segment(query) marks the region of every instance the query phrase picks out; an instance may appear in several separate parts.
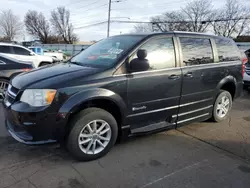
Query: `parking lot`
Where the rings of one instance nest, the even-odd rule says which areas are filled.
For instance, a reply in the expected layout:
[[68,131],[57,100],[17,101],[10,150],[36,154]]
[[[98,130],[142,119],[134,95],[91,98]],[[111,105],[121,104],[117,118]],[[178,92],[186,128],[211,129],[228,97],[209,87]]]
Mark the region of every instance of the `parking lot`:
[[2,106],[0,106],[0,187],[21,188],[49,188],[72,188],[101,187],[105,188],[118,187],[201,187],[249,187],[250,181],[250,94],[245,92],[243,96],[235,101],[230,119],[220,124],[208,122],[196,123],[179,129],[148,136],[133,138],[123,143],[117,144],[108,155],[98,160],[90,162],[78,162],[72,159],[68,153],[57,145],[35,146],[28,146],[18,143],[8,136],[4,127],[4,117],[2,111]]

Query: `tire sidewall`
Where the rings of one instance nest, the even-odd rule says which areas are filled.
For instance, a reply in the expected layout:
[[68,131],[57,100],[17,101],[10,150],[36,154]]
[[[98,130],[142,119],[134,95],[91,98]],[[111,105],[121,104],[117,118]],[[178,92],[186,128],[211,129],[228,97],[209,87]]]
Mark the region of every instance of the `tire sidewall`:
[[[228,118],[232,107],[232,98],[231,94],[227,91],[224,91],[222,90],[217,97],[215,102],[214,104],[213,115],[214,119],[216,122],[220,122]],[[227,96],[229,99],[229,105],[230,105],[227,113],[226,116],[225,116],[222,118],[217,115],[217,106],[220,101],[221,100],[223,96]]]
[[[77,118],[77,119],[73,124],[68,138],[68,142],[67,146],[69,151],[79,160],[86,161],[94,160],[103,156],[107,153],[108,153],[115,143],[117,138],[118,130],[116,121],[112,115],[106,111],[102,110],[96,110],[98,111],[93,111]],[[84,126],[85,126],[93,120],[102,120],[106,121],[109,125],[111,129],[111,137],[110,141],[104,150],[97,154],[85,154],[80,148],[78,142],[78,138],[80,133]]]

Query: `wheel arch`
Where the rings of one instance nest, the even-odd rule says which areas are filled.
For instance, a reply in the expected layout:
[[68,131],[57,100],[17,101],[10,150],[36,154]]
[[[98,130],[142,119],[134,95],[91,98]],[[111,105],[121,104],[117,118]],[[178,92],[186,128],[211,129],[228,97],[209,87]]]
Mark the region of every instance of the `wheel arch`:
[[69,98],[63,105],[60,109],[59,112],[61,114],[66,114],[66,118],[68,122],[75,114],[76,114],[82,110],[87,108],[90,107],[95,107],[103,109],[109,112],[114,116],[117,121],[118,124],[121,125],[126,115],[126,107],[125,103],[121,97],[117,94],[109,90],[101,88],[97,88],[99,89],[93,89],[81,92],[74,95]]
[[236,93],[237,81],[233,76],[228,76],[226,77],[220,81],[218,85],[217,84],[217,88],[218,94],[220,90],[225,90],[229,92],[231,95],[233,100]]
[[46,64],[52,64],[52,62],[46,61],[41,61],[38,66],[39,66],[40,68],[43,63]]

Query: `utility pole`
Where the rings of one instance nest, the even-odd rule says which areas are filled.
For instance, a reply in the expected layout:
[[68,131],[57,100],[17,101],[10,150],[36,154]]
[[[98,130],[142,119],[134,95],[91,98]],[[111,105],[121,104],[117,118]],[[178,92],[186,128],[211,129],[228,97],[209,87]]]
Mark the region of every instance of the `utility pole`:
[[110,21],[111,7],[112,2],[113,1],[109,0],[109,4],[108,17],[108,22],[107,33],[107,37],[109,37],[110,29]]

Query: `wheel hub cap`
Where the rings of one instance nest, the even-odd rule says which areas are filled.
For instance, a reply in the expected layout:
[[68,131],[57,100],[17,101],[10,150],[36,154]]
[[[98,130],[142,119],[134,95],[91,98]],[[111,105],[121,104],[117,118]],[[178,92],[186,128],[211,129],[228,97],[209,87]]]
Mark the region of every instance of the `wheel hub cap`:
[[78,144],[81,150],[86,154],[97,154],[104,150],[109,143],[111,139],[111,136],[112,134],[110,125],[105,121],[103,120],[96,120],[92,121],[83,127],[78,137]]
[[227,96],[223,96],[217,105],[216,112],[218,116],[218,117],[222,118],[226,116],[230,108],[230,100]]

